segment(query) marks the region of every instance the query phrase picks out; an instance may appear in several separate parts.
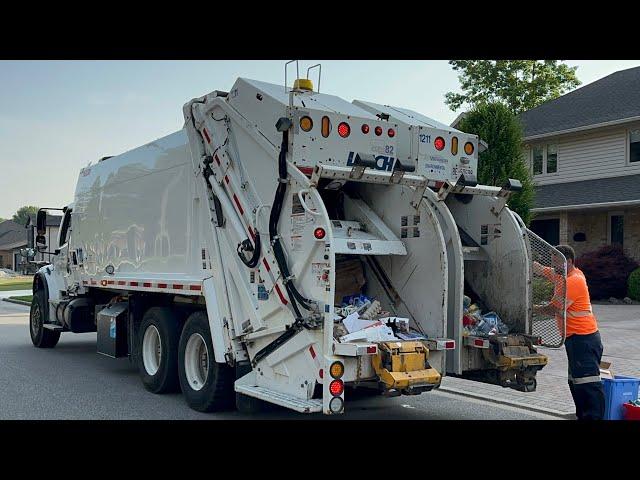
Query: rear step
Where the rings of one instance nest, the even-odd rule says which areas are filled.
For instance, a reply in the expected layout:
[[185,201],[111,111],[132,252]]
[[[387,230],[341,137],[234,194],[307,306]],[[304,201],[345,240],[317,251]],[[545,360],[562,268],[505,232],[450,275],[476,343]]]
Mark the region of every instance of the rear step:
[[322,411],[322,399],[317,399],[305,400],[291,395],[266,388],[265,387],[240,384],[236,382],[235,387],[236,392],[282,406],[302,413],[313,413]]
[[45,323],[44,325],[43,323],[43,328],[48,330],[55,331],[59,331],[61,332],[65,330],[64,327],[55,324]]

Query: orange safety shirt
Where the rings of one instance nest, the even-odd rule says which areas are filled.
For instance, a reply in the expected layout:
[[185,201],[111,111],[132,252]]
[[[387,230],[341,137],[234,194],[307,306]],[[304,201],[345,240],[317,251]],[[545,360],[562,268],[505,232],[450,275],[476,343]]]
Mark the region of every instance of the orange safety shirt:
[[[567,276],[566,287],[566,337],[576,334],[581,335],[587,335],[598,331],[597,322],[591,306],[589,293],[585,276],[581,270],[575,267],[571,271]],[[544,276],[554,283],[554,295],[551,304],[560,309],[562,308],[561,298],[562,298],[562,281],[555,281],[560,278],[551,267],[544,267],[543,272]]]

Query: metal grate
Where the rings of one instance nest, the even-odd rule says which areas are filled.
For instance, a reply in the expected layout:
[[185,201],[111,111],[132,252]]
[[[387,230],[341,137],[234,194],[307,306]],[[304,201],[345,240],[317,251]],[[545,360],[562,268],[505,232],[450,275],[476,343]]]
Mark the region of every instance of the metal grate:
[[566,259],[559,251],[533,232],[527,229],[527,233],[531,254],[531,303],[533,310],[531,326],[531,334],[541,337],[543,346],[554,348],[563,346],[566,335]]

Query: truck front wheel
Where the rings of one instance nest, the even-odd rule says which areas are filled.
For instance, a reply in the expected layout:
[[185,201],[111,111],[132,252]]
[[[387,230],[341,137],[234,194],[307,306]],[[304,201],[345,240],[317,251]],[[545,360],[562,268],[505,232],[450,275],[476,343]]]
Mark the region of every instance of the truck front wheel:
[[179,345],[179,375],[180,385],[186,402],[192,409],[203,412],[208,412],[224,410],[232,407],[234,398],[233,394],[234,370],[226,364],[217,363],[215,359],[207,316],[204,311],[196,311],[189,316],[181,335]]
[[49,330],[44,328],[46,317],[47,300],[42,290],[37,290],[32,297],[32,302],[30,312],[30,334],[33,345],[39,348],[51,348],[55,347],[59,340],[61,332]]
[[178,391],[178,375],[177,371],[178,355],[178,344],[180,332],[180,320],[170,308],[152,307],[144,315],[140,327],[138,336],[138,368],[143,384],[147,390],[156,394],[168,392]]

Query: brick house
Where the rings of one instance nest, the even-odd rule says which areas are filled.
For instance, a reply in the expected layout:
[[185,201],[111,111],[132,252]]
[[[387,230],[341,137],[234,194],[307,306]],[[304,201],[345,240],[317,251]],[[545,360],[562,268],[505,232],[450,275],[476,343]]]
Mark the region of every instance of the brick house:
[[640,67],[617,72],[519,115],[524,130],[524,154],[534,179],[536,195],[533,211],[535,215],[530,228],[553,244],[566,243],[574,247],[578,255],[606,244],[620,243],[629,255],[640,261]]
[[[29,229],[11,220],[6,220],[0,223],[0,268],[4,268],[16,271],[22,273],[27,273],[34,268],[29,268],[25,261],[25,258],[20,255],[20,250],[29,246]],[[62,217],[58,215],[47,215],[47,227],[45,236],[47,239],[47,247],[55,248],[59,227]],[[41,252],[36,254],[34,260],[51,262],[51,254]],[[32,219],[32,231],[35,239],[35,215]]]
[[16,270],[20,263],[22,258],[19,254],[20,249],[27,247],[27,230],[21,225],[11,220],[6,220],[0,223],[0,268],[4,268],[12,270]]

